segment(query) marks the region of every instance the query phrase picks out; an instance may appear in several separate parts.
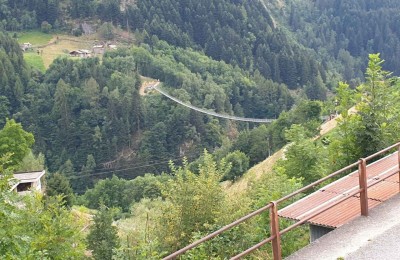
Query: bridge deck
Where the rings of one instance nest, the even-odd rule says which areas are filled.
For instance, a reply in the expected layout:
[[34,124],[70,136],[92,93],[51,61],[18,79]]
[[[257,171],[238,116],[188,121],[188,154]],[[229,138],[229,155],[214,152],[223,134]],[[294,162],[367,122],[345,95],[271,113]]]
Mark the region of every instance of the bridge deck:
[[268,119],[250,118],[240,117],[223,114],[217,113],[213,111],[208,110],[196,107],[190,104],[185,103],[178,99],[170,95],[157,86],[160,84],[156,84],[151,87],[156,90],[163,95],[177,103],[194,110],[199,112],[217,117],[227,119],[238,121],[248,122],[261,123],[270,123],[276,120],[277,119]]

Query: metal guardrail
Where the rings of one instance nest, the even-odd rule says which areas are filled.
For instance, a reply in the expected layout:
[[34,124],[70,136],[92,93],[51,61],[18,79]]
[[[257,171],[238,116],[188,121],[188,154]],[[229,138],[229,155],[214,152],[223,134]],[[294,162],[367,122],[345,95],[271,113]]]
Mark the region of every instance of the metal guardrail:
[[[344,201],[359,193],[360,197],[361,215],[368,216],[368,188],[373,186],[394,175],[400,172],[400,142],[399,142],[365,158],[360,159],[359,161],[345,167],[302,188],[277,200],[269,203],[265,206],[208,235],[177,251],[162,259],[167,260],[175,259],[187,251],[194,248],[200,244],[209,240],[249,219],[262,213],[269,209],[270,213],[270,226],[271,236],[262,241],[241,253],[231,258],[231,260],[241,259],[243,257],[258,249],[262,246],[270,242],[272,243],[273,258],[276,260],[282,259],[281,248],[281,236],[286,233],[303,224],[314,217],[339,204]],[[278,203],[279,204],[316,186],[344,172],[356,167],[358,165],[359,185],[358,189],[353,188],[347,191],[345,196],[323,207],[292,225],[282,230],[279,229]],[[398,169],[393,173],[378,179],[375,179],[369,183],[367,177],[367,161],[375,158],[395,148],[397,148],[398,154]],[[399,175],[399,183],[400,181],[400,174]]]

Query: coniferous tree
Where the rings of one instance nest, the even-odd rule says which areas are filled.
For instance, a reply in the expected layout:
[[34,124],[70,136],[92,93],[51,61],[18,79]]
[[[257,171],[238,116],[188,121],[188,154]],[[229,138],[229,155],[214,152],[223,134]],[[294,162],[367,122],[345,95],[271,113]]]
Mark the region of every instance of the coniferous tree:
[[92,252],[94,259],[99,260],[111,260],[114,254],[113,250],[119,247],[119,241],[116,227],[112,225],[113,221],[113,211],[102,205],[97,213],[94,217],[94,224],[91,226],[90,231],[87,237],[88,247]]
[[46,190],[46,194],[49,196],[55,196],[60,195],[62,196],[62,200],[65,206],[72,206],[73,198],[73,192],[68,179],[63,175],[58,173],[54,173],[56,174],[51,175],[47,181]]

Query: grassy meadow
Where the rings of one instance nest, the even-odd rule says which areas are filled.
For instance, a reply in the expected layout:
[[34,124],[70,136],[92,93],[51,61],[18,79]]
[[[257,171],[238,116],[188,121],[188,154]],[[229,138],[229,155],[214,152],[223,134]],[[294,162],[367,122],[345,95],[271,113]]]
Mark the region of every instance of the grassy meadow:
[[28,31],[26,32],[18,33],[18,41],[20,44],[30,42],[33,46],[42,45],[49,43],[53,36],[52,34],[48,34],[38,31]]
[[24,58],[27,64],[41,71],[41,72],[45,72],[46,70],[46,68],[44,64],[42,56],[37,54],[36,52],[27,52],[25,53],[24,54]]
[[[33,45],[33,51],[29,51],[24,53],[24,57],[27,63],[35,68],[39,69],[40,71],[44,72],[57,57],[63,56],[67,56],[70,51],[78,49],[91,49],[92,43],[88,41],[82,37],[75,37],[70,35],[52,34],[48,34],[38,31],[28,31],[26,32],[21,32],[17,34],[18,38],[18,41],[20,44],[28,42]],[[38,46],[42,46],[48,44],[50,44],[42,48],[37,48]],[[40,51],[40,55],[37,54],[38,49]]]

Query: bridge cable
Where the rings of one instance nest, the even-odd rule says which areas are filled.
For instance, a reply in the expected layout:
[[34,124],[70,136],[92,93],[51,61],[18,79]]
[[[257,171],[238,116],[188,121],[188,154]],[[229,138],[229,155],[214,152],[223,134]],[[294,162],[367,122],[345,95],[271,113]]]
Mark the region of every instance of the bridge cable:
[[277,119],[265,119],[251,118],[239,117],[228,115],[220,114],[213,111],[207,110],[193,106],[193,105],[185,103],[182,101],[170,95],[158,87],[158,84],[154,84],[151,88],[156,90],[163,95],[177,103],[178,103],[193,110],[206,114],[217,117],[227,119],[239,121],[249,122],[260,123],[270,123],[276,120]]

